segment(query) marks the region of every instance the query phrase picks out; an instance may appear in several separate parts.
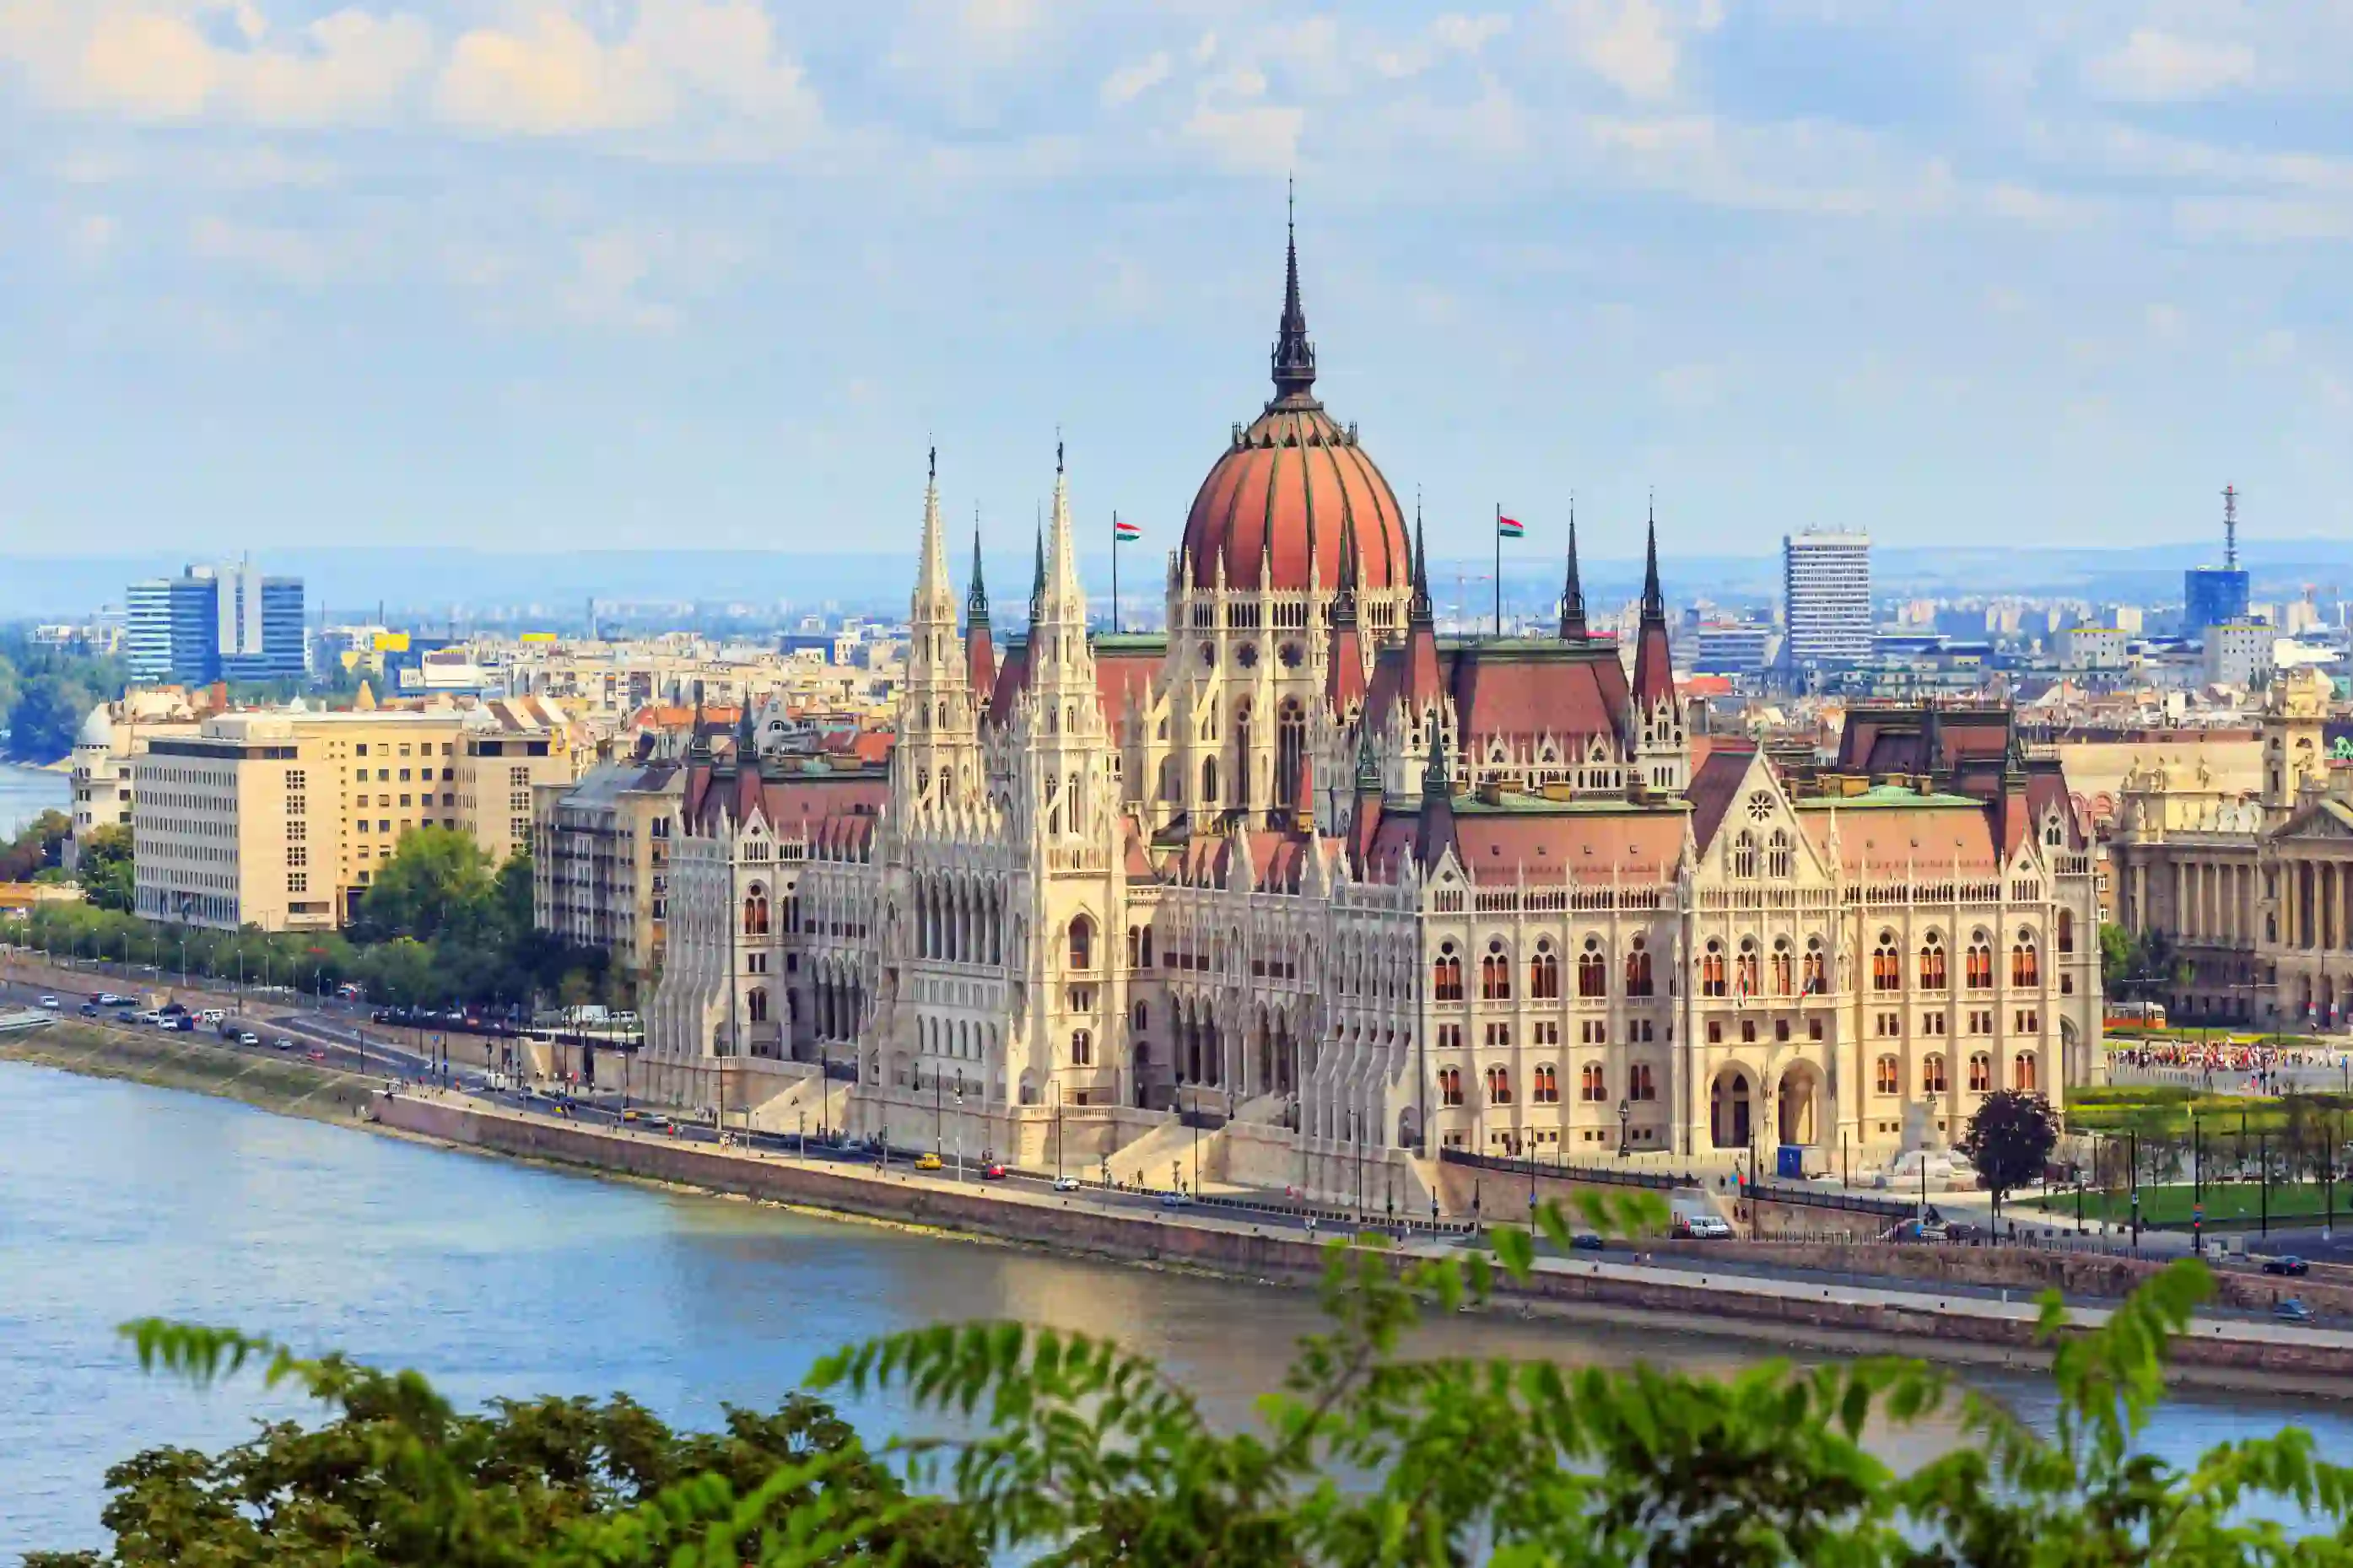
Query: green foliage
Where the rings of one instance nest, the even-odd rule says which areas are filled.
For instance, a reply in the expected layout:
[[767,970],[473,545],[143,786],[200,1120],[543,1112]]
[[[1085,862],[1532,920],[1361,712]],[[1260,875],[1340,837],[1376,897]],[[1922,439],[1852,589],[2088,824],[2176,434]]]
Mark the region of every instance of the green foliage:
[[2190,963],[2171,934],[2158,927],[2136,933],[2116,923],[2105,922],[2100,927],[2103,987],[2108,998],[2147,998],[2166,989],[2187,984],[2194,973]]
[[[1567,1246],[1569,1216],[1546,1205],[1530,1228],[1495,1229],[1482,1248],[1404,1255],[1376,1237],[1328,1243],[1318,1292],[1325,1316],[1250,1430],[1220,1433],[1164,1370],[1107,1340],[1006,1322],[927,1327],[843,1348],[812,1371],[815,1389],[892,1394],[949,1428],[871,1453],[817,1399],[798,1395],[767,1416],[731,1409],[724,1433],[679,1437],[628,1399],[502,1402],[479,1416],[456,1414],[415,1373],[383,1374],[333,1356],[304,1362],[272,1342],[153,1321],[129,1326],[143,1363],[206,1384],[252,1367],[269,1384],[296,1384],[335,1413],[316,1430],[278,1422],[221,1456],[155,1449],[109,1471],[113,1554],[33,1558],[34,1568],[145,1568],[168,1563],[513,1565],[1031,1562],[1054,1568],[1460,1564],[1723,1568],[2101,1568],[2120,1564],[2335,1563],[2353,1558],[2353,1472],[2321,1458],[2301,1431],[2222,1444],[2184,1470],[2144,1451],[2140,1436],[2163,1394],[2163,1353],[2212,1286],[2199,1262],[2175,1263],[2092,1329],[2076,1326],[2054,1292],[2038,1326],[2053,1356],[2056,1427],[2048,1438],[1918,1363],[1887,1358],[1801,1369],[1773,1361],[1726,1378],[1408,1352],[1424,1312],[1474,1309],[1545,1266],[1536,1241]],[[1901,1476],[1866,1450],[1864,1437],[1934,1414],[1957,1417],[1968,1440]],[[1664,1205],[1640,1194],[1579,1205],[1584,1221],[1628,1236],[1658,1230]],[[2301,1536],[2282,1517],[2317,1521]]]
[[8,754],[27,762],[50,763],[67,756],[90,708],[121,695],[128,675],[121,661],[71,650],[34,645],[19,633],[0,637],[0,724],[8,730]]
[[97,909],[128,912],[135,902],[135,876],[132,831],[120,824],[97,826],[79,846],[78,872],[87,898]]
[[62,847],[71,833],[71,820],[64,814],[53,809],[43,811],[38,817],[19,831],[16,837],[0,848],[0,881],[30,881],[42,870],[58,866]]
[[1973,1164],[1993,1195],[1996,1210],[2006,1194],[2040,1179],[2057,1142],[2060,1121],[2047,1099],[2039,1094],[2005,1090],[1989,1094],[1973,1113],[1957,1148]]
[[462,941],[502,940],[511,937],[488,858],[470,833],[456,828],[425,825],[403,835],[393,855],[376,868],[372,884],[355,908],[354,930],[364,941],[405,938],[429,943],[445,935]]

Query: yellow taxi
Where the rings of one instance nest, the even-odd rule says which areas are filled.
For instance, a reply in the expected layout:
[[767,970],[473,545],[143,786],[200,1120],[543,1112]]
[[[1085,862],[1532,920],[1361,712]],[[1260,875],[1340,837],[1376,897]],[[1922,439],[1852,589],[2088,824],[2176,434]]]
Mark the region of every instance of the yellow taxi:
[[943,1167],[943,1162],[939,1154],[927,1152],[920,1156],[915,1163],[915,1168],[920,1171],[940,1171]]

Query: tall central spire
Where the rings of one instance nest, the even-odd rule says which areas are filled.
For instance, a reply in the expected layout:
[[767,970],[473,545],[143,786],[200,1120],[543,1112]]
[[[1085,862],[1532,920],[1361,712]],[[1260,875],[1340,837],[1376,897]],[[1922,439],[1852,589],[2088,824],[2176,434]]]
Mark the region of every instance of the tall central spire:
[[1641,611],[1642,624],[1664,625],[1666,614],[1659,571],[1654,505],[1649,514],[1647,525],[1646,568]]
[[1566,575],[1559,621],[1559,638],[1564,641],[1583,641],[1588,637],[1588,630],[1585,597],[1582,591],[1578,560],[1574,504],[1572,500],[1570,510]]
[[1285,299],[1271,362],[1276,403],[1312,404],[1315,370],[1314,350],[1308,339],[1301,297],[1295,240],[1295,192],[1287,184],[1287,229]]

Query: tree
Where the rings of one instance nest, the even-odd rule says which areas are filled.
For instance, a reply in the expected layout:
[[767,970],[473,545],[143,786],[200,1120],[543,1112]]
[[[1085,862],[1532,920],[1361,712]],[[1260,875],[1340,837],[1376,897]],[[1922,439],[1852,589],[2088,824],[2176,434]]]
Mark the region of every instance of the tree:
[[428,942],[446,934],[462,940],[496,940],[501,929],[496,892],[486,856],[469,832],[438,826],[420,826],[402,837],[392,857],[377,868],[372,885],[358,904],[355,924],[364,936],[374,941],[400,936]]
[[[999,1322],[928,1327],[845,1348],[813,1372],[814,1393],[896,1394],[948,1430],[898,1439],[884,1465],[824,1405],[797,1395],[767,1416],[730,1409],[724,1432],[681,1438],[628,1399],[502,1402],[482,1415],[457,1413],[424,1381],[220,1331],[147,1321],[126,1326],[145,1363],[206,1384],[258,1363],[269,1381],[303,1387],[331,1413],[322,1428],[278,1422],[224,1455],[153,1449],[109,1471],[113,1554],[35,1555],[27,1568],[161,1568],[166,1563],[554,1568],[756,1563],[779,1568],[895,1561],[914,1566],[1018,1560],[1070,1568],[1504,1563],[1661,1568],[2097,1567],[2343,1562],[2340,1523],[2353,1508],[2353,1471],[2322,1458],[2302,1431],[2228,1441],[2181,1469],[2137,1442],[2164,1390],[2162,1356],[2212,1285],[2200,1262],[2174,1262],[2094,1327],[2075,1327],[2056,1291],[2045,1296],[2037,1331],[2052,1350],[2055,1432],[2044,1438],[1992,1399],[1957,1391],[1936,1370],[1898,1358],[1799,1368],[1774,1361],[1728,1377],[1471,1356],[1416,1359],[1402,1349],[1421,1314],[1485,1301],[1499,1274],[1521,1279],[1536,1267],[1533,1230],[1510,1227],[1467,1254],[1401,1258],[1376,1240],[1326,1244],[1319,1294],[1327,1317],[1248,1429],[1220,1431],[1164,1369],[1103,1339]],[[1934,1415],[1939,1455],[1899,1476],[1862,1447],[1866,1428],[1904,1428]],[[1641,1232],[1664,1222],[1656,1198],[1581,1202],[1587,1223]],[[1534,1227],[1566,1251],[1571,1223],[1548,1204]]]
[[2102,922],[2099,928],[2102,980],[2105,993],[2110,999],[2122,999],[2137,971],[2138,959],[2136,941],[2132,932],[2122,925],[2113,922]]
[[2042,1094],[2006,1090],[1989,1095],[1973,1115],[1957,1148],[1968,1158],[1993,1195],[1993,1212],[1997,1221],[2005,1194],[2040,1178],[2056,1144],[2059,1130],[2056,1114]]
[[79,845],[79,874],[89,902],[103,910],[130,911],[135,903],[135,875],[132,831],[120,824],[98,826]]
[[89,689],[60,674],[41,674],[25,681],[8,712],[9,744],[15,756],[36,763],[50,763],[69,755],[93,700]]

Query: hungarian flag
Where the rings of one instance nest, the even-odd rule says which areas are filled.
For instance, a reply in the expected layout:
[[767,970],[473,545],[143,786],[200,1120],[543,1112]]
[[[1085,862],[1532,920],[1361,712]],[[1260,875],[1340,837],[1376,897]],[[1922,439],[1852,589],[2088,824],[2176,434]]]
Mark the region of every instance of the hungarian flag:
[[1115,542],[1123,543],[1139,541],[1142,535],[1140,526],[1120,520],[1113,514],[1113,531]]
[[1525,536],[1525,525],[1516,520],[1498,514],[1498,533],[1503,538],[1517,539]]

